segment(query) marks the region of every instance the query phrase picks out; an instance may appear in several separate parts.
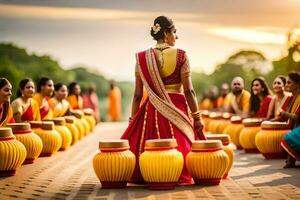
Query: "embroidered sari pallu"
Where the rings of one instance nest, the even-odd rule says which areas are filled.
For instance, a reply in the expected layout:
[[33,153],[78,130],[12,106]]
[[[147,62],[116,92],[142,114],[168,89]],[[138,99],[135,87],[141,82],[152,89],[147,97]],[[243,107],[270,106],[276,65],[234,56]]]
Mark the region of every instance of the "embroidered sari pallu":
[[[141,52],[137,54],[138,70],[144,86],[147,92],[148,97],[140,107],[138,112],[136,113],[128,127],[121,138],[129,140],[130,149],[136,156],[137,160],[133,176],[132,177],[132,182],[139,183],[143,183],[144,181],[140,171],[138,159],[141,153],[144,152],[145,141],[149,139],[158,139],[175,138],[178,144],[177,149],[183,154],[184,158],[190,150],[192,142],[196,139],[205,139],[203,133],[195,133],[190,120],[188,117],[188,109],[184,95],[179,93],[167,93],[158,70],[154,50],[150,48],[149,50]],[[190,183],[192,178],[184,166],[179,182],[184,183]]]
[[[299,122],[297,123],[290,123],[292,122],[288,123],[292,126],[294,126],[294,130],[293,128],[292,131],[285,135],[282,141],[281,142],[281,146],[293,157],[298,160],[300,160],[300,126]],[[299,94],[296,98],[291,100],[290,105],[287,110],[294,114],[298,115],[299,118],[300,114],[300,96]]]

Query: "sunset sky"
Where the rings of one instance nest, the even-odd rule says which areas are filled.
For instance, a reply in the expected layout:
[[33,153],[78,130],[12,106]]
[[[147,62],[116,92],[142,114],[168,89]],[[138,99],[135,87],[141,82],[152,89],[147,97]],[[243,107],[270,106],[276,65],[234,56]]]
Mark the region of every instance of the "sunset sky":
[[211,73],[216,65],[225,61],[227,57],[241,49],[252,49],[260,51],[271,61],[285,54],[286,33],[293,28],[300,24],[300,0],[186,0],[182,1],[168,0],[138,0],[134,1],[126,0],[36,0],[15,0],[11,1],[0,0],[0,42],[12,42],[18,45],[38,54],[48,54],[59,61],[65,69],[80,65],[84,65],[96,70],[108,78],[120,80],[133,80],[135,60],[134,53],[149,48],[155,44],[149,33],[154,18],[160,15],[166,15],[173,19],[179,36],[176,47],[184,49],[188,54],[193,71]]

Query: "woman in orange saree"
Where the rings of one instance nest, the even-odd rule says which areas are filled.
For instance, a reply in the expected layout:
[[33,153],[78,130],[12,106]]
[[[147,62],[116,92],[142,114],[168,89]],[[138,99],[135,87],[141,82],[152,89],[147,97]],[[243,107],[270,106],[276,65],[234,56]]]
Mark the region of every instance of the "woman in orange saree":
[[48,101],[51,97],[54,90],[54,85],[52,80],[46,77],[43,77],[39,79],[37,86],[37,92],[34,96],[33,99],[36,100],[39,106],[40,110],[41,120],[49,120],[53,118],[53,113],[49,105],[49,103]]
[[81,89],[79,84],[75,82],[73,82],[69,84],[68,88],[69,92],[69,96],[67,98],[68,102],[69,102],[72,109],[82,109],[83,107],[83,100],[81,96]]
[[108,115],[110,120],[113,121],[119,121],[121,117],[121,92],[119,88],[115,85],[114,81],[111,81],[110,84],[110,89],[108,93]]
[[34,83],[31,79],[27,78],[22,80],[21,80],[19,84],[19,89],[17,93],[18,98],[13,101],[11,105],[12,105],[12,107],[14,118],[16,122],[41,121],[39,106],[37,102],[32,98],[35,92]]
[[[138,159],[140,155],[144,150],[145,140],[152,139],[175,138],[178,144],[177,149],[185,156],[190,150],[192,142],[197,139],[206,139],[202,131],[203,127],[203,123],[198,108],[194,89],[191,82],[190,69],[188,59],[184,51],[173,47],[177,38],[172,20],[164,16],[155,18],[154,25],[151,30],[151,34],[157,42],[156,47],[137,53],[136,77],[135,90],[132,105],[132,110],[130,122],[128,127],[121,138],[129,140],[130,149],[136,156],[137,161],[134,173],[131,181],[135,183],[142,183],[144,182],[140,172]],[[190,184],[192,179],[185,166],[178,182],[181,184]],[[140,102],[143,95],[143,87],[147,90],[148,97],[140,107]],[[189,116],[188,105],[194,118],[193,123]]]
[[56,83],[54,87],[54,96],[49,100],[49,104],[53,112],[53,117],[60,117],[71,114],[70,111],[70,105],[66,98],[68,94],[67,86],[61,83]]
[[8,123],[12,123],[15,122],[13,115],[12,109],[10,103],[10,97],[12,94],[12,86],[9,81],[5,78],[0,78],[0,127],[4,126]]

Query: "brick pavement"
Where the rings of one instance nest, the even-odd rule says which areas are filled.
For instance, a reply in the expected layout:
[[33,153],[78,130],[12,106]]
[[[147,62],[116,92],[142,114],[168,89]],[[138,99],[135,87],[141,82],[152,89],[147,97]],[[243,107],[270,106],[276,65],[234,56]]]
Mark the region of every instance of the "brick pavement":
[[143,186],[132,185],[125,189],[114,190],[110,189],[101,189],[101,185],[93,171],[92,162],[93,157],[98,151],[98,143],[99,139],[117,139],[126,127],[126,123],[103,123],[97,126],[93,133],[87,136],[69,149],[63,152],[59,152],[51,157],[39,158],[34,164],[24,165],[18,170],[16,176],[0,179],[0,200],[13,199],[81,199],[102,200],[119,199],[117,200],[130,199],[145,199],[149,200],[160,199],[172,199],[176,200],[183,199],[270,199],[274,200],[281,199],[300,199],[300,168],[294,169],[282,169],[284,162],[283,160],[265,160],[258,154],[245,154],[240,151],[236,151],[236,156],[233,170],[231,171],[229,179],[223,180],[219,186],[204,187],[202,186],[178,186],[175,190],[167,191],[150,191]]

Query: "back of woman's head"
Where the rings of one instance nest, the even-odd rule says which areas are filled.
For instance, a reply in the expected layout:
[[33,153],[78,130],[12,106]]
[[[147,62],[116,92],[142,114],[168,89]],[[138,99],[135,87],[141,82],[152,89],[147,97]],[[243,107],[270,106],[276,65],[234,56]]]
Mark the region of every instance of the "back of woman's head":
[[75,94],[74,91],[76,85],[78,85],[78,83],[76,82],[71,82],[68,87],[69,93],[69,95]]
[[17,92],[17,96],[20,97],[22,96],[21,90],[23,90],[28,82],[32,81],[33,83],[33,80],[29,78],[26,78],[22,80],[19,82],[19,88]]
[[154,23],[152,27],[151,28],[150,33],[152,37],[156,40],[159,40],[164,38],[164,32],[171,32],[171,29],[174,28],[174,24],[172,20],[169,18],[165,16],[158,16],[154,21]]
[[37,92],[41,92],[42,85],[43,86],[45,86],[49,80],[52,80],[50,78],[46,77],[42,77],[38,80],[37,85]]
[[5,78],[0,78],[0,89],[1,89],[8,84],[10,84],[10,82]]
[[299,88],[300,86],[300,73],[295,71],[292,71],[288,73],[288,75],[289,79],[290,79],[297,84],[298,84]]

